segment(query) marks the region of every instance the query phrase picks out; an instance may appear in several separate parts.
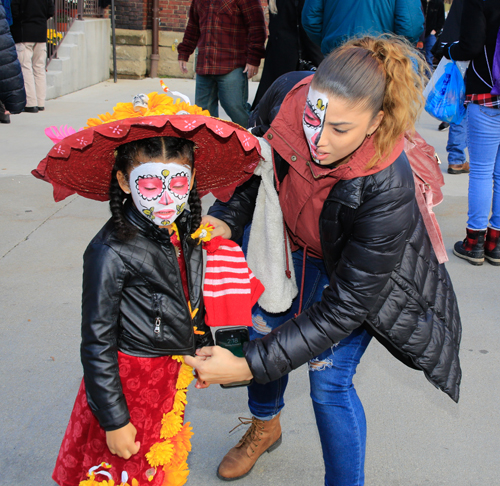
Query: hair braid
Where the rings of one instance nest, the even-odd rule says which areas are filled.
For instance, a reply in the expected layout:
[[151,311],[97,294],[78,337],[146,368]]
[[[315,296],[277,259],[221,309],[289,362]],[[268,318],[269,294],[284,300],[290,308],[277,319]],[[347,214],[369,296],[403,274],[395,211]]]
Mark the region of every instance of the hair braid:
[[129,196],[123,192],[119,185],[116,175],[117,170],[115,168],[112,173],[112,177],[110,185],[109,196],[110,200],[109,201],[110,210],[112,214],[112,219],[115,226],[118,238],[124,241],[129,239],[135,236],[137,230],[125,217],[123,200],[131,196]]
[[[197,230],[201,224],[202,218],[202,204],[195,183],[192,188],[189,195],[188,202],[190,208],[189,223],[189,230],[191,233]],[[190,235],[187,237],[187,241],[189,244],[194,246],[199,244],[200,242],[199,238],[193,239]]]

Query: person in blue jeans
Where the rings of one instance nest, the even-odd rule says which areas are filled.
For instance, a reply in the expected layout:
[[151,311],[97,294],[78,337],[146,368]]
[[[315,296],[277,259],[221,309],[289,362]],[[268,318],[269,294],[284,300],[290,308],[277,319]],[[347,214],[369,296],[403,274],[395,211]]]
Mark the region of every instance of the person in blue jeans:
[[449,131],[446,149],[448,156],[448,167],[447,172],[450,174],[456,174],[469,173],[469,164],[466,155],[465,150],[467,146],[467,116],[465,116],[459,124],[450,123],[449,127]]
[[494,74],[494,66],[500,64],[500,0],[464,0],[459,42],[444,46],[444,56],[460,61],[471,60],[466,75],[467,135],[470,168],[468,196],[468,214],[465,239],[454,244],[454,254],[474,265],[482,265],[486,259],[491,265],[500,266],[500,80]]
[[187,61],[196,48],[198,52],[196,60],[196,83],[195,104],[209,111],[212,117],[219,117],[219,101],[233,122],[246,128],[249,116],[248,91],[248,80],[258,73],[261,58],[265,55],[266,28],[263,10],[260,0],[192,0],[187,24],[182,42],[178,46],[178,58],[180,70],[184,74],[188,74]]
[[222,107],[233,122],[237,123],[245,128],[248,122],[250,104],[248,102],[248,79],[247,74],[242,67],[235,69],[229,73],[224,75],[196,75],[195,100],[195,105],[203,107],[209,111],[211,116],[219,117],[219,100]]
[[[251,221],[248,254],[249,266],[266,288],[253,312],[252,340],[244,344],[244,358],[238,358],[222,347],[203,347],[185,361],[198,372],[197,387],[254,379],[248,388],[251,425],[239,442],[223,457],[216,474],[223,480],[235,480],[248,475],[261,455],[277,448],[283,440],[280,419],[288,373],[308,362],[311,396],[323,454],[326,486],[362,486],[365,481],[366,421],[363,407],[352,381],[358,365],[373,335],[406,365],[423,371],[430,381],[457,402],[461,374],[458,354],[461,332],[460,314],[450,278],[434,252],[416,199],[413,173],[404,149],[405,131],[412,130],[422,108],[421,94],[425,65],[414,49],[398,38],[367,37],[349,41],[328,55],[314,74],[285,89],[282,82],[296,78],[285,74],[274,83],[258,105],[259,112],[273,114],[280,108],[273,120],[257,116],[261,123],[251,132],[264,138],[272,148],[249,180],[237,188],[228,202],[216,201],[203,221],[214,226],[213,235],[238,240]],[[286,291],[296,283],[297,295]]]

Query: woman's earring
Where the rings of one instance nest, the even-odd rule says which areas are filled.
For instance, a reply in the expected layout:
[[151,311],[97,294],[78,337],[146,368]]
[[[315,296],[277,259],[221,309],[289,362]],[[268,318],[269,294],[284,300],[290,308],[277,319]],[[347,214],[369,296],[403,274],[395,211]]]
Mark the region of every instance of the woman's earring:
[[366,138],[370,139],[372,135],[372,133],[370,133],[366,135]]

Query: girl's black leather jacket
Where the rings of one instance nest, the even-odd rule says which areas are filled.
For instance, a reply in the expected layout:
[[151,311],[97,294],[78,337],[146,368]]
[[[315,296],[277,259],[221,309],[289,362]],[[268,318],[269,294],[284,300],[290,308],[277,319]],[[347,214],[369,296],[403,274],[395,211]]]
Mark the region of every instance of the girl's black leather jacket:
[[[142,216],[130,202],[126,204],[126,216],[138,229],[137,235],[125,242],[117,238],[113,222],[109,220],[90,243],[84,255],[82,310],[82,336],[81,353],[88,403],[104,430],[115,430],[127,424],[130,419],[118,372],[117,351],[140,357],[154,357],[168,355],[193,355],[196,348],[213,344],[211,332],[204,322],[204,310],[202,292],[203,259],[201,246],[194,247],[187,244],[185,236],[188,232],[186,211],[178,217],[177,224],[181,237],[186,266],[191,306],[198,311],[192,319],[183,290],[181,278],[174,247],[166,230],[162,230]],[[194,334],[193,326],[206,333],[201,336]]]

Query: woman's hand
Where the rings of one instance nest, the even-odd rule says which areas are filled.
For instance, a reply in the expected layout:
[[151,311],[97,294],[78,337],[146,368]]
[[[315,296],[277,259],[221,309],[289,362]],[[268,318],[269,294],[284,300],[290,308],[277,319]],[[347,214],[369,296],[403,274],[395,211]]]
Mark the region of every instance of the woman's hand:
[[106,431],[106,441],[109,449],[112,454],[115,454],[124,459],[128,459],[139,451],[140,447],[140,442],[136,442],[135,439],[137,431],[134,425],[130,422],[122,428],[112,431]]
[[231,230],[227,224],[223,221],[217,218],[208,215],[202,216],[202,224],[210,224],[215,228],[212,232],[212,237],[221,236],[226,239],[230,239],[232,234]]
[[243,381],[251,380],[253,376],[245,359],[237,357],[228,350],[217,345],[212,347],[205,347],[196,351],[196,357],[189,356],[185,356],[185,363],[194,368],[197,378],[196,388],[206,388],[211,384],[226,384]]

